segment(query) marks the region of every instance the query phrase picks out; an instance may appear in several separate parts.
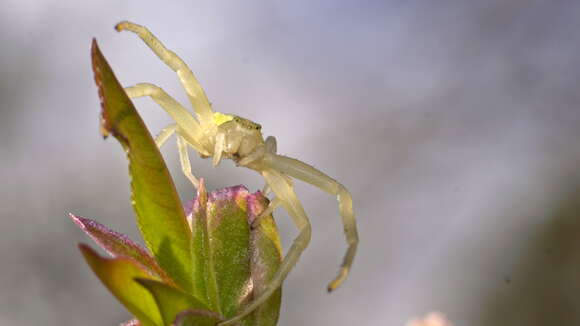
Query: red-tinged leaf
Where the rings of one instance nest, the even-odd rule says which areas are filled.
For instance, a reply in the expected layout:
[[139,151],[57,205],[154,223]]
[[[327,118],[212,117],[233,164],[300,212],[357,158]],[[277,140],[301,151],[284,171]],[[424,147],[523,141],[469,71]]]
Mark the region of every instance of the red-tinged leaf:
[[[175,320],[171,326],[214,326],[225,320],[218,314],[210,311],[204,310],[194,309],[190,309],[179,313]],[[239,323],[234,323],[233,326],[239,326]]]
[[133,280],[136,278],[150,278],[150,274],[132,259],[122,257],[116,258],[105,258],[100,256],[92,249],[88,245],[80,244],[79,247],[85,259],[93,271],[114,296],[140,321],[143,326],[159,326],[163,325],[160,313],[154,298],[149,291]]
[[122,234],[110,229],[103,225],[93,220],[74,215],[70,212],[69,216],[84,232],[113,257],[125,257],[133,259],[147,269],[151,274],[159,277],[166,283],[174,285],[174,283],[164,270],[160,268],[155,260],[143,247],[129,239],[126,235]]
[[140,322],[136,319],[132,319],[130,320],[125,322],[119,325],[120,326],[141,326]]
[[93,40],[91,52],[93,69],[102,107],[101,130],[105,137],[110,133],[119,141],[127,153],[131,178],[132,202],[137,215],[137,222],[146,244],[153,254],[159,264],[181,288],[191,292],[191,274],[192,266],[190,252],[190,243],[191,233],[178,195],[164,161],[154,141],[130,100],[114,75],[108,63],[101,53],[95,40]]
[[155,299],[160,310],[164,324],[168,326],[172,324],[175,319],[180,312],[185,310],[192,309],[209,311],[208,307],[197,299],[188,294],[166,284],[156,281],[148,279],[136,279],[136,281],[149,290]]

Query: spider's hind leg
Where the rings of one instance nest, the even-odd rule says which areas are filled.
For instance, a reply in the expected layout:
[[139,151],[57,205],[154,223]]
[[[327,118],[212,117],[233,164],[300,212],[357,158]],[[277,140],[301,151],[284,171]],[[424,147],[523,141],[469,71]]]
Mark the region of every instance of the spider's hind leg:
[[341,184],[327,175],[313,167],[307,164],[295,159],[280,155],[274,155],[268,160],[272,168],[287,175],[301,180],[319,188],[330,194],[335,195],[339,205],[339,209],[348,246],[347,250],[337,276],[329,283],[327,288],[329,292],[333,291],[343,283],[348,275],[354,259],[358,245],[358,235],[352,201],[352,197],[346,188]]

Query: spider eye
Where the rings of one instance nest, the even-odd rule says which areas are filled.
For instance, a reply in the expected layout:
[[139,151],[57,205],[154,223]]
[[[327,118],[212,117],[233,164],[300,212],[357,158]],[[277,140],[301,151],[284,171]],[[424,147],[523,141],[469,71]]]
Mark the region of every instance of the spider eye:
[[234,121],[240,125],[244,128],[251,130],[261,130],[261,125],[250,120],[237,116],[232,116]]

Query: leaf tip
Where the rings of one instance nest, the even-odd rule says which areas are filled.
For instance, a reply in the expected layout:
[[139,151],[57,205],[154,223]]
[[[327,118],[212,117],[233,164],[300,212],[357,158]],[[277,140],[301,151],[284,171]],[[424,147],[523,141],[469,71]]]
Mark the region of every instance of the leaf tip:
[[91,43],[91,52],[94,53],[98,48],[98,46],[97,41],[95,37],[93,37]]
[[96,252],[95,250],[94,250],[88,245],[84,243],[79,243],[78,245],[79,249],[84,257],[86,261],[94,261],[94,260],[99,258],[99,256]]
[[111,129],[110,123],[108,123],[106,108],[106,104],[104,91],[103,78],[103,74],[102,67],[108,64],[107,63],[102,54],[98,45],[96,38],[93,37],[91,47],[91,57],[92,67],[94,75],[94,79],[98,89],[98,94],[100,102],[101,108],[100,132],[103,138],[107,138]]
[[85,222],[83,218],[72,213],[69,213],[68,215],[71,220],[80,228],[83,230],[85,230],[86,226],[85,227]]
[[208,197],[207,191],[205,185],[205,180],[201,177],[199,181],[200,181],[199,186],[197,190],[197,199],[196,201],[199,206],[203,209],[205,209],[206,205],[207,205]]

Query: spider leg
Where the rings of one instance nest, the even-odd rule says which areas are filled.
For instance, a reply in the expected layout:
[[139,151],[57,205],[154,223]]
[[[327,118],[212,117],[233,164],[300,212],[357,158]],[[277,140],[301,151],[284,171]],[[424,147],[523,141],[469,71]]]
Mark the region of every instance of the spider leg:
[[187,149],[188,144],[195,148],[199,152],[205,152],[204,146],[198,140],[202,137],[199,124],[188,111],[162,89],[152,84],[142,83],[135,86],[124,88],[129,97],[133,98],[149,96],[167,112],[169,113],[176,122],[164,128],[155,139],[156,143],[160,149],[172,134],[177,133],[177,143],[181,166],[183,172],[197,190],[199,186],[199,180],[192,174],[189,156]]
[[[273,154],[275,155],[277,152],[277,141],[275,137],[273,136],[268,136],[265,140],[265,149],[266,153]],[[266,183],[262,191],[266,195],[270,190],[268,183]]]
[[265,141],[266,150],[267,152],[272,154],[276,154],[277,150],[277,142],[275,137],[273,136],[268,136]]
[[190,181],[196,189],[199,189],[200,182],[192,173],[188,150],[188,144],[186,140],[182,137],[178,135],[177,138],[177,143],[180,161],[183,173]]
[[[178,135],[177,137],[177,144],[181,167],[184,174],[190,181],[197,190],[199,187],[199,180],[192,174],[191,167],[188,150],[188,144],[186,140],[182,137]],[[177,124],[171,124],[163,129],[157,136],[155,141],[159,149],[161,148],[170,136],[175,133],[178,127]]]
[[268,216],[273,213],[274,210],[281,204],[282,204],[281,200],[277,197],[273,197],[275,198],[271,199],[269,204],[267,208],[257,217],[252,221],[251,226],[253,228],[254,228],[258,225],[259,225],[263,217]]
[[328,193],[336,196],[339,204],[339,209],[341,216],[348,247],[337,277],[330,282],[327,288],[330,293],[341,285],[347,277],[355,256],[358,244],[358,235],[355,217],[352,205],[352,197],[346,188],[340,183],[313,167],[307,164],[295,159],[280,155],[268,155],[266,162],[275,170],[301,180],[321,189]]
[[130,98],[135,98],[149,96],[169,114],[178,126],[178,132],[199,152],[207,155],[209,145],[207,141],[204,141],[205,138],[200,125],[190,113],[178,102],[170,96],[161,88],[155,85],[147,83],[141,83],[124,89]]
[[247,166],[263,158],[266,153],[275,154],[277,145],[276,144],[276,139],[272,136],[266,137],[266,139],[264,144],[256,147],[251,153],[239,160],[236,164],[239,166]]
[[161,148],[170,137],[175,133],[177,128],[177,124],[170,124],[161,130],[155,139],[155,142],[158,148]]
[[211,106],[203,89],[186,63],[173,52],[165,47],[146,27],[126,21],[117,24],[114,28],[118,31],[128,30],[138,35],[155,54],[167,65],[176,72],[189,98],[202,125],[209,127],[215,126],[213,118],[213,113]]
[[265,146],[257,146],[251,153],[241,159],[237,162],[235,163],[239,166],[246,166],[262,158],[266,152],[266,150]]
[[213,158],[212,163],[214,167],[218,165],[221,161],[223,152],[225,148],[226,144],[225,134],[221,132],[216,135],[214,150],[214,154]]
[[270,191],[271,193],[271,189],[269,185],[267,184],[269,183],[265,183],[265,184],[261,191],[264,195],[265,197]]
[[283,174],[272,169],[262,171],[262,174],[280,202],[288,212],[297,227],[300,231],[298,236],[294,241],[283,260],[278,270],[262,292],[258,294],[255,298],[248,306],[244,307],[240,313],[233,318],[219,324],[221,326],[229,325],[240,320],[265,302],[281,285],[283,281],[295,265],[301,254],[308,245],[311,238],[311,226],[304,210],[294,191],[292,186]]
[[[251,153],[247,156],[240,160],[237,164],[239,166],[247,166],[254,162],[258,161],[258,160],[263,158],[266,153],[276,154],[277,148],[277,143],[275,137],[271,136],[267,136],[264,146],[259,146]],[[271,190],[267,182],[262,189],[262,193],[266,196]],[[290,182],[292,182],[290,178]]]

